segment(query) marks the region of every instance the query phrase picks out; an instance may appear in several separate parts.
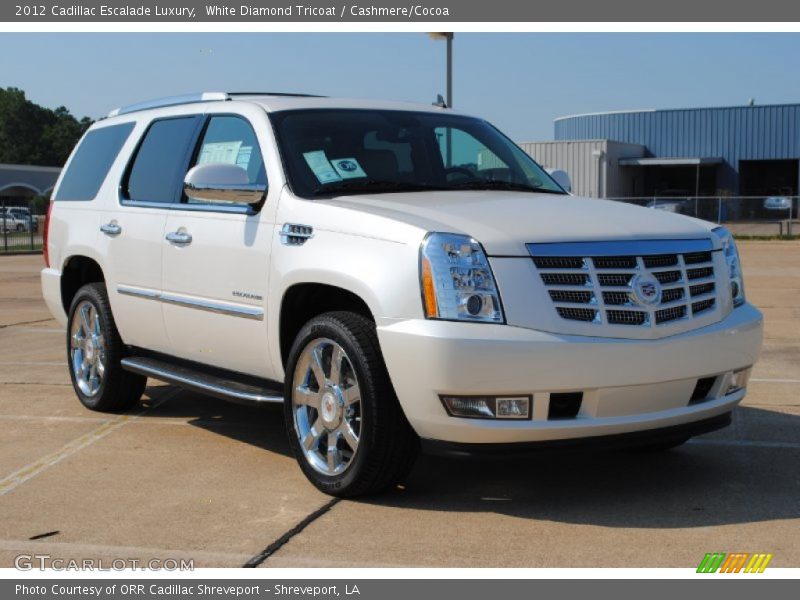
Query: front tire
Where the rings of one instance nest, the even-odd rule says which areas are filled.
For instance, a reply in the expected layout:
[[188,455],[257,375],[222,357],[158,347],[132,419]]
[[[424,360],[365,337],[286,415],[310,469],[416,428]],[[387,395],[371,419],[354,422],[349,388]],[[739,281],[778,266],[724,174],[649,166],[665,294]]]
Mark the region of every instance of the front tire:
[[284,412],[291,448],[304,474],[322,492],[339,497],[352,497],[380,492],[401,482],[411,470],[419,449],[419,441],[405,417],[393,389],[380,350],[374,323],[361,315],[348,312],[331,312],[318,316],[305,325],[296,338],[289,355],[286,372]]
[[71,302],[67,332],[67,359],[73,387],[81,403],[91,410],[105,412],[117,412],[127,410],[138,402],[145,389],[146,377],[123,370],[120,363],[124,353],[124,346],[115,325],[104,283],[91,283],[80,288]]

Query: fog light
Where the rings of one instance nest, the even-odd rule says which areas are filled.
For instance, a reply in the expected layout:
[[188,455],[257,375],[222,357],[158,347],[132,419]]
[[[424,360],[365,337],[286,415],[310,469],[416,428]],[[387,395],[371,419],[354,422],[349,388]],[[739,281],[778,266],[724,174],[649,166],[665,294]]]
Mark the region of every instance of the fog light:
[[751,367],[735,371],[734,371],[729,381],[728,388],[724,395],[728,395],[746,388],[748,384],[751,373]]
[[457,417],[506,420],[511,419],[530,419],[531,396],[511,397],[467,396],[441,396],[442,401],[449,415]]

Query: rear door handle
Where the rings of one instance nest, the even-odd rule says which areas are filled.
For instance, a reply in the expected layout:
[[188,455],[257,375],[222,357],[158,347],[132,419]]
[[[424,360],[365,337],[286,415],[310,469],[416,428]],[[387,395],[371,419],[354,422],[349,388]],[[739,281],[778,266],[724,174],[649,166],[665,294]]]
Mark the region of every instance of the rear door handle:
[[174,231],[166,234],[165,239],[169,242],[174,245],[183,246],[191,244],[192,240],[192,235],[184,231]]
[[105,234],[111,237],[114,237],[122,233],[122,227],[114,221],[100,226],[100,231]]

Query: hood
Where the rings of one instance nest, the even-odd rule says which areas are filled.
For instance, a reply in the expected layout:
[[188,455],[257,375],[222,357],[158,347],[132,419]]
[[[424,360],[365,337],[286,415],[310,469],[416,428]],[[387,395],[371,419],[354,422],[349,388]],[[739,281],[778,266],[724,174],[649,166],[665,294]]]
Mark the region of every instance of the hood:
[[527,256],[526,243],[620,240],[708,238],[713,224],[680,215],[624,203],[563,195],[486,191],[404,193],[339,197],[324,202],[345,208],[366,212],[412,225],[428,231],[448,232],[468,234],[480,242],[490,256]]

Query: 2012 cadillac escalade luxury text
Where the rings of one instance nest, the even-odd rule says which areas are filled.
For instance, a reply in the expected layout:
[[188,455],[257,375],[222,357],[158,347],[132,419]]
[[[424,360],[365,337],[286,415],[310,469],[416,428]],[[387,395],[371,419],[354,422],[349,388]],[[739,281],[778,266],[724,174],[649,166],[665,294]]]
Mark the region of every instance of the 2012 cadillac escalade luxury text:
[[42,287],[49,309],[67,329],[66,348],[74,390],[85,407],[101,411],[123,411],[139,401],[148,376],[235,402],[282,402],[291,445],[304,474],[320,489],[336,496],[354,496],[392,487],[408,473],[420,447],[452,453],[515,452],[537,446],[601,443],[667,448],[729,423],[732,409],[742,400],[762,339],[762,315],[746,301],[736,244],[726,229],[678,215],[567,194],[539,165],[486,121],[436,106],[271,94],[208,93],[125,106],[92,126],[74,150],[57,184],[47,221]]

